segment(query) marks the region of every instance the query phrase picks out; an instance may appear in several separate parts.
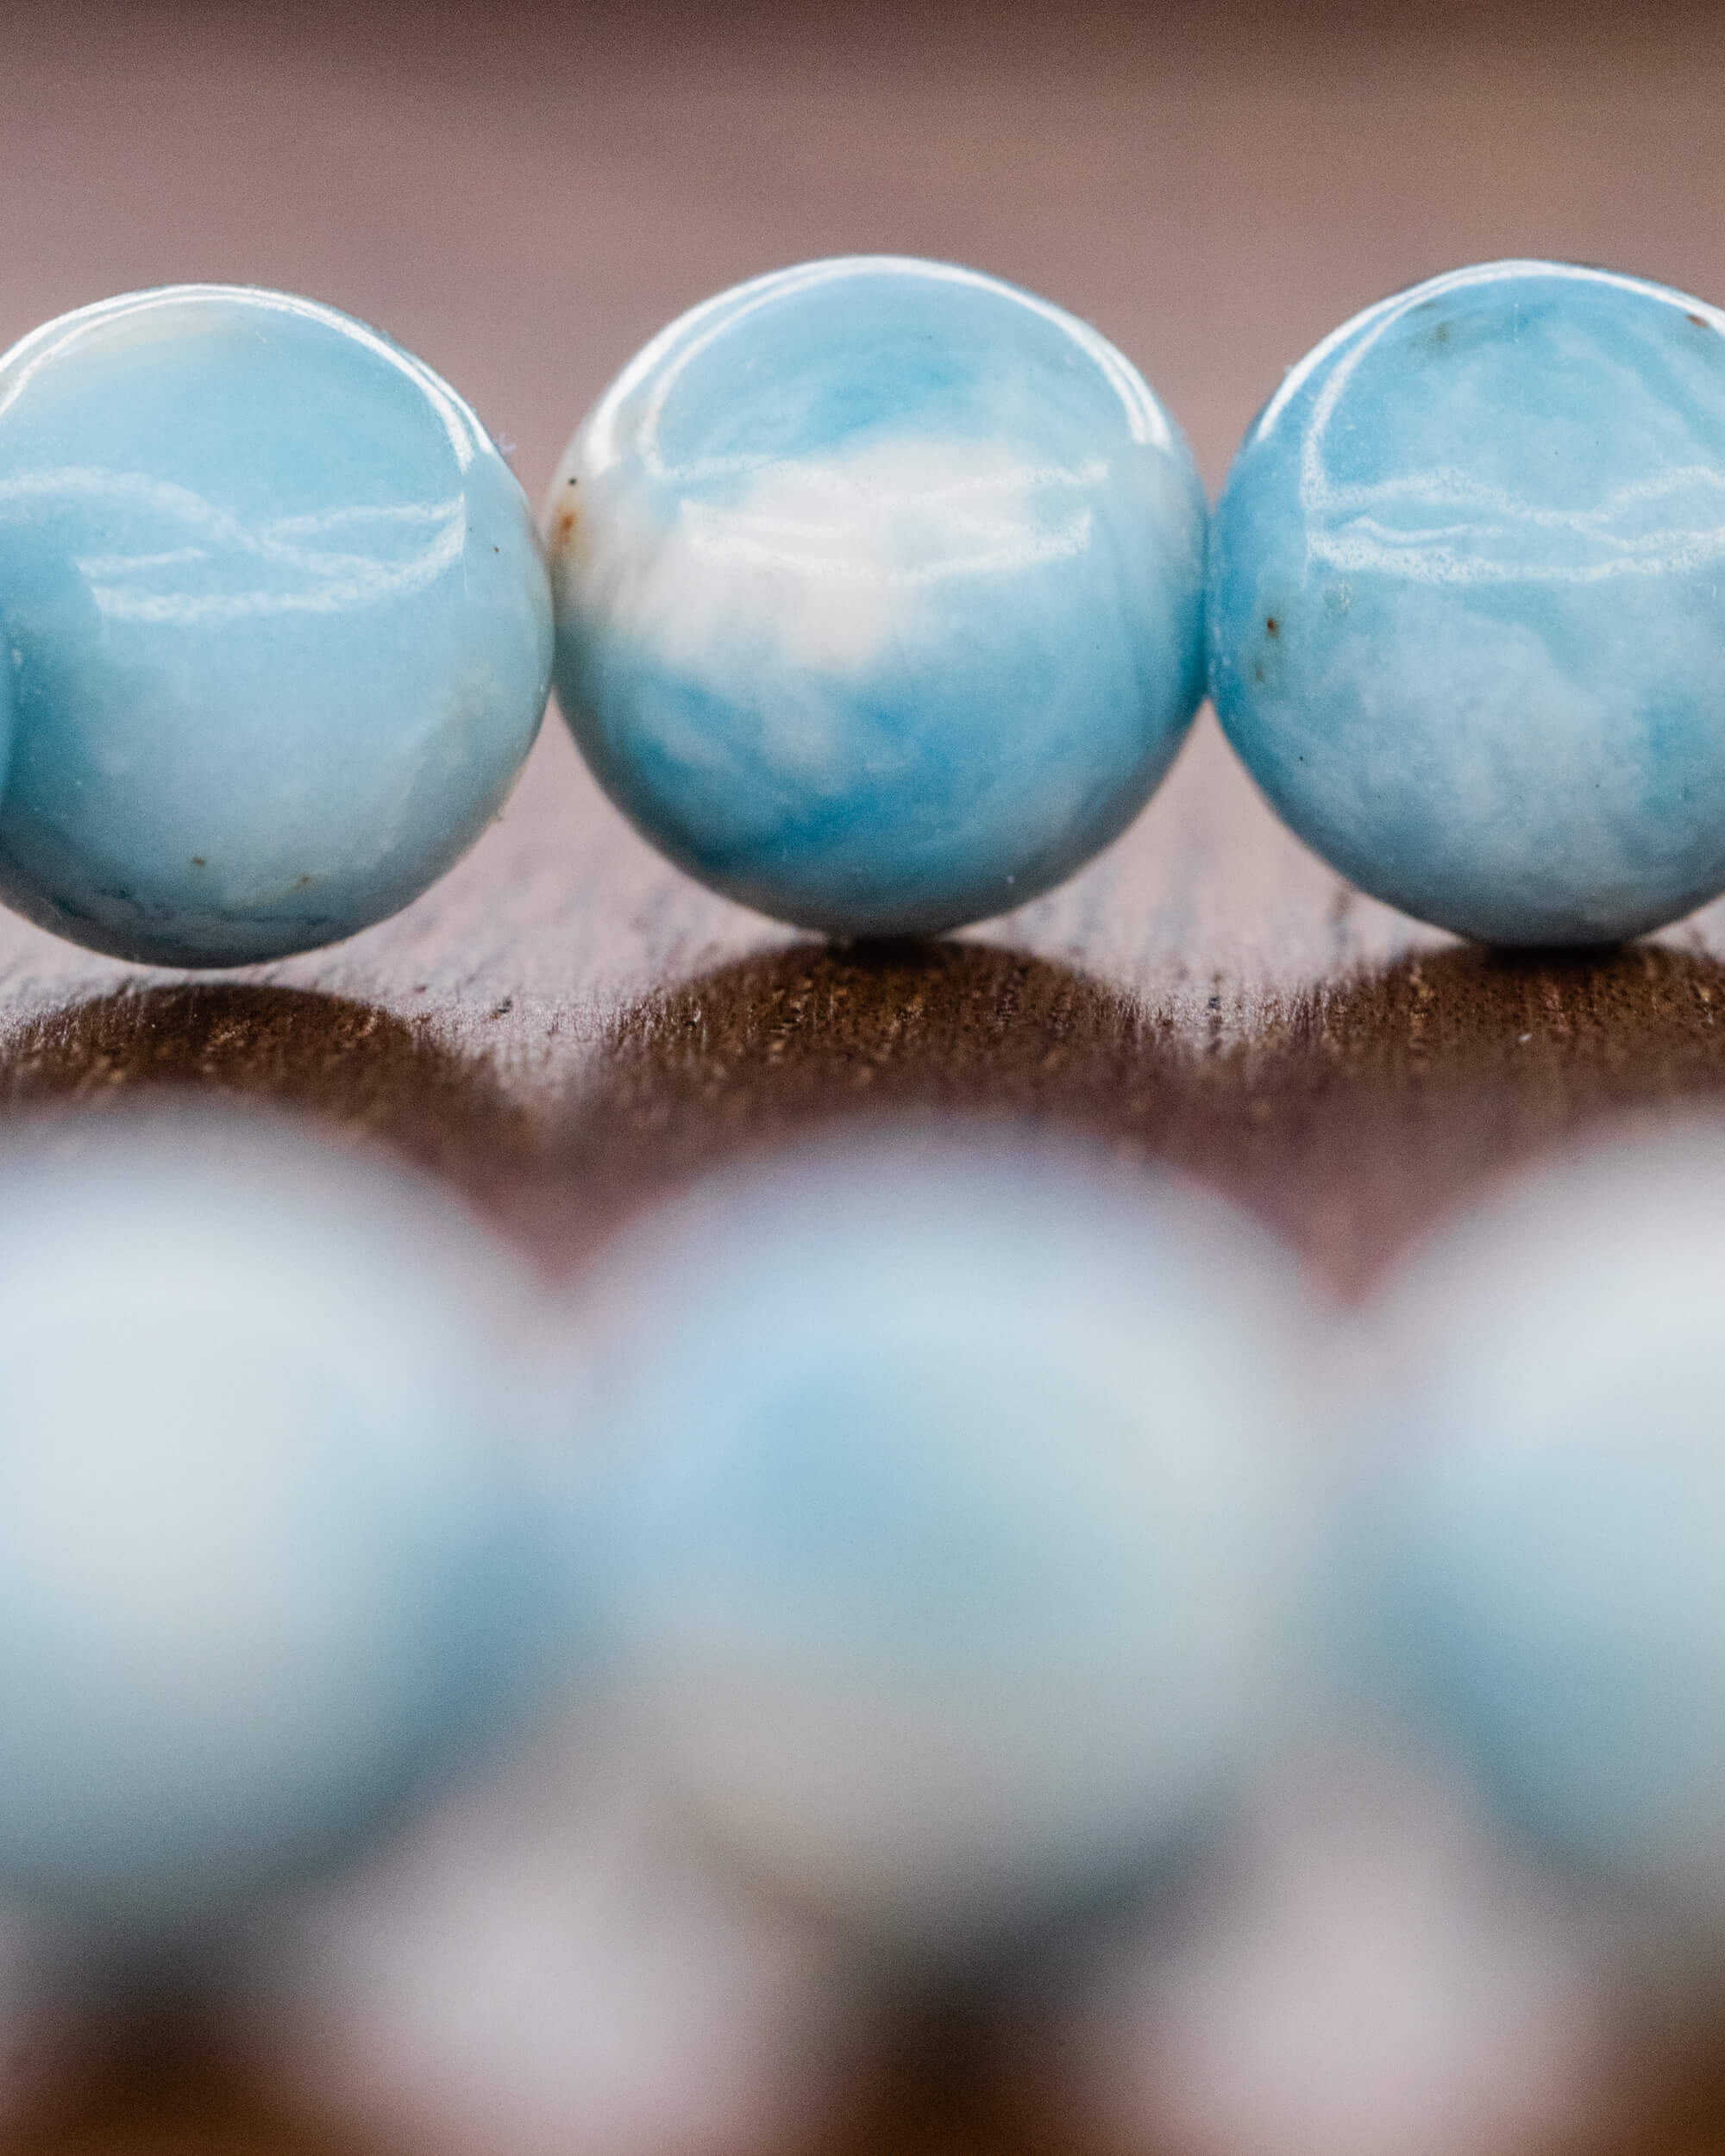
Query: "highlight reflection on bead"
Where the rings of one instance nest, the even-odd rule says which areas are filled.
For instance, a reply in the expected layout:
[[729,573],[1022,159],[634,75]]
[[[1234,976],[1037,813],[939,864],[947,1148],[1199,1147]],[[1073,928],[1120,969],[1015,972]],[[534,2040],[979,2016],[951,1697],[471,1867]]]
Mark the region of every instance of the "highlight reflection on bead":
[[248,289],[188,285],[108,300],[47,324],[0,360],[0,609],[16,736],[0,811],[0,896],[47,928],[122,957],[200,967],[273,957],[342,937],[406,905],[467,849],[500,805],[536,733],[549,681],[550,595],[530,513],[513,477],[471,411],[427,367],[366,326],[310,301]]
[[1725,617],[1717,599],[1725,556],[1725,315],[1675,291],[1627,277],[1552,262],[1502,262],[1458,271],[1383,301],[1338,329],[1292,372],[1245,439],[1214,515],[1209,573],[1210,683],[1225,729],[1258,782],[1300,836],[1365,890],[1440,925],[1505,944],[1585,943],[1628,937],[1679,916],[1725,888]]
[[970,271],[913,260],[859,257],[788,269],[718,296],[673,323],[624,371],[572,442],[549,498],[560,701],[600,782],[651,841],[703,881],[778,917],[844,935],[928,932],[1012,907],[1070,874],[1126,825],[1167,768],[1201,696],[1204,501],[1184,442],[1132,366],[1095,331],[1044,302]]

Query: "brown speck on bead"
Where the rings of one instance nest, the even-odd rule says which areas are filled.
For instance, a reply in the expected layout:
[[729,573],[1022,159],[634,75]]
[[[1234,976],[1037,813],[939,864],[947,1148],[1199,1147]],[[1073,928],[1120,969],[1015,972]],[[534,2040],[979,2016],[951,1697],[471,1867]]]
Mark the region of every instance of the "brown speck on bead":
[[207,866],[207,861],[205,857],[198,856],[191,856],[191,865],[200,868]]
[[1686,312],[1685,319],[1696,328],[1704,329],[1709,326],[1704,317],[1692,311]]
[[1279,635],[1279,623],[1276,616],[1266,617],[1266,634],[1274,638]]

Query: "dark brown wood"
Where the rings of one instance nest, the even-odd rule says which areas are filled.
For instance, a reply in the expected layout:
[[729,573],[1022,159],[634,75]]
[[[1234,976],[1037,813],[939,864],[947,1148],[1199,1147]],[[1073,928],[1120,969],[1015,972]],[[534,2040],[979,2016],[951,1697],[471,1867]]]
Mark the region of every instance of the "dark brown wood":
[[[468,391],[537,491],[580,411],[640,340],[684,304],[754,270],[850,248],[961,258],[1023,281],[1096,321],[1143,364],[1188,428],[1210,482],[1283,367],[1356,305],[1435,267],[1512,251],[1603,260],[1725,296],[1725,22],[1708,9],[1137,9],[497,10],[399,7],[342,13],[160,8],[15,11],[0,80],[0,338],[104,292],[189,277],[247,279],[310,291],[383,323]],[[14,1114],[177,1084],[297,1104],[349,1143],[389,1144],[451,1177],[555,1273],[569,1270],[651,1189],[836,1115],[955,1109],[1091,1131],[1125,1159],[1168,1158],[1233,1194],[1290,1236],[1339,1290],[1358,1291],[1408,1237],[1482,1177],[1610,1113],[1725,1091],[1725,910],[1622,953],[1510,962],[1459,947],[1352,894],[1275,824],[1205,719],[1157,803],[1109,855],[1068,888],[987,929],[934,945],[839,950],[802,941],[700,892],[657,862],[594,792],[554,716],[516,800],[466,863],[406,915],[325,955],[213,980],[112,965],[0,919],[0,1095]],[[108,2077],[91,2073],[26,2143],[31,2156],[282,2156],[310,2147],[292,2122],[261,2112],[219,2061],[172,2053],[160,2032]],[[958,2147],[985,2132],[975,2098],[938,2103],[924,2090],[875,2131],[897,2146]]]

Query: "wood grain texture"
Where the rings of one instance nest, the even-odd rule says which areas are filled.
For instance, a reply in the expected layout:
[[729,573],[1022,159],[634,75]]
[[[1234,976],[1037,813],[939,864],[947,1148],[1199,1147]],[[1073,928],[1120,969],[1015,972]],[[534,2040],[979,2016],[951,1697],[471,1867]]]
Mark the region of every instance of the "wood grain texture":
[[[750,273],[850,248],[963,259],[1032,285],[1099,323],[1142,364],[1185,425],[1213,487],[1243,427],[1287,366],[1337,320],[1388,289],[1458,261],[1514,252],[1603,260],[1725,297],[1725,24],[1713,10],[1276,9],[497,9],[398,6],[362,10],[15,9],[0,79],[0,339],[72,304],[160,280],[225,278],[301,289],[380,323],[450,374],[505,436],[535,493],[580,411],[638,342],[685,304]],[[556,1274],[580,1264],[631,1205],[714,1160],[843,1113],[949,1108],[1088,1130],[1127,1158],[1171,1158],[1243,1199],[1349,1293],[1479,1178],[1622,1109],[1655,1109],[1725,1089],[1725,909],[1621,953],[1509,961],[1464,948],[1349,892],[1268,816],[1205,717],[1163,793],[1126,838],[1067,888],[986,928],[936,944],[842,950],[801,940],[699,891],[659,862],[596,793],[553,715],[519,793],[467,861],[413,909],[328,954],[210,979],[104,962],[0,918],[0,1094],[15,1114],[171,1083],[294,1102],[353,1143],[384,1143],[448,1175]],[[304,2136],[157,2034],[128,2065],[82,2082],[21,2147],[34,2156],[289,2156]],[[950,2092],[903,2099],[873,2144],[969,2147],[984,2115]],[[1694,2123],[1667,2123],[1665,2148],[1702,2145]]]

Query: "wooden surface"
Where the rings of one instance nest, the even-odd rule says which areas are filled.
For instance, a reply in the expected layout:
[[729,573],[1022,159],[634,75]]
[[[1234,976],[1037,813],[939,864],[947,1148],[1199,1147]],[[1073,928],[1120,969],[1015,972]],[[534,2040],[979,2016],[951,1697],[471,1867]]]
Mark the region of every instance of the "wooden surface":
[[[683,305],[751,272],[821,253],[881,248],[958,258],[1027,284],[1096,322],[1142,364],[1186,427],[1213,488],[1241,430],[1288,364],[1354,308],[1429,271],[1496,254],[1550,254],[1613,263],[1725,298],[1725,23],[1708,11],[1131,9],[1074,22],[1057,9],[513,12],[478,8],[365,10],[22,9],[8,23],[0,87],[0,337],[104,293],[177,279],[241,279],[304,291],[377,321],[448,373],[504,436],[536,497],[580,412],[640,341]],[[405,915],[326,954],[216,979],[145,973],[0,920],[0,1087],[15,1110],[173,1081],[287,1100],[445,1171],[561,1271],[649,1189],[817,1118],[916,1104],[1082,1125],[1131,1157],[1174,1157],[1255,1206],[1349,1292],[1477,1177],[1618,1107],[1657,1106],[1725,1087],[1725,911],[1615,955],[1509,962],[1463,948],[1352,893],[1271,821],[1205,717],[1156,803],[1112,851],[1067,888],[984,930],[930,946],[841,951],[801,940],[702,893],[657,862],[595,793],[554,715],[515,800],[466,863]],[[297,2134],[204,2069],[155,2063],[84,2085],[28,2144],[35,2155],[290,2150]],[[949,2147],[973,2134],[912,2103],[900,2130]]]

